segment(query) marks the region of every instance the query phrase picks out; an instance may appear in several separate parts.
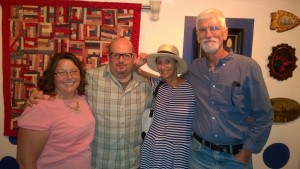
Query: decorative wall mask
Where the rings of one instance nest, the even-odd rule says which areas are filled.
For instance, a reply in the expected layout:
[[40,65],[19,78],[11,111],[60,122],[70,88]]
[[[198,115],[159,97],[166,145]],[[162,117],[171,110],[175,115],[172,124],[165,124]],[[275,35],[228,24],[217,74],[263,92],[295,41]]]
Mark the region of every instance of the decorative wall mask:
[[270,28],[271,30],[275,30],[275,28],[277,32],[283,32],[292,29],[300,24],[300,18],[299,18],[293,14],[289,12],[283,10],[279,10],[276,12],[271,13],[271,23]]
[[270,70],[270,76],[271,76],[278,80],[285,80],[290,77],[292,77],[292,73],[297,66],[296,63],[297,59],[295,55],[295,48],[293,48],[287,44],[283,44],[285,43],[272,47],[272,52],[270,56],[268,57],[269,61],[268,66]]

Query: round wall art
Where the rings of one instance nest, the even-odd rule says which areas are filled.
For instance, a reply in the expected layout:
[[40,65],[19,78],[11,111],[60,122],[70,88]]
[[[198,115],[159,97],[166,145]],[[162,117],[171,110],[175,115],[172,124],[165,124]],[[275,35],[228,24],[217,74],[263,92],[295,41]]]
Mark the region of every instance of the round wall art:
[[295,55],[295,48],[293,48],[287,44],[282,43],[274,47],[272,47],[272,52],[270,56],[268,57],[269,61],[268,66],[270,70],[270,76],[271,76],[280,81],[285,80],[290,77],[292,77],[292,74],[296,67],[297,67],[296,63],[297,59]]

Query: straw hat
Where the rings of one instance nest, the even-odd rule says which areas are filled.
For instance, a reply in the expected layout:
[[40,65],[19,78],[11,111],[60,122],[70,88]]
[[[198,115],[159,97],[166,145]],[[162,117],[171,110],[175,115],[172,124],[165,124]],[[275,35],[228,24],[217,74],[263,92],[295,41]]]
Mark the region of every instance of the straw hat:
[[156,64],[156,58],[159,57],[163,56],[164,57],[169,57],[176,60],[177,62],[177,74],[181,74],[187,71],[188,67],[186,62],[181,58],[179,57],[179,53],[177,48],[176,47],[176,46],[168,44],[162,44],[157,51],[157,53],[153,53],[148,55],[147,60],[147,64],[149,68],[157,72],[158,72]]

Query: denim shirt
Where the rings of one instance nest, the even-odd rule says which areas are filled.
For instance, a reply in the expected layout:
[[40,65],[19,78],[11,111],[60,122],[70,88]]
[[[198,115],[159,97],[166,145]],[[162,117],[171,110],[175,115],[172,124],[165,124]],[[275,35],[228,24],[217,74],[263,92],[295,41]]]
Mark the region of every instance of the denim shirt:
[[[219,61],[213,72],[207,64],[206,58],[199,58],[194,60],[189,70],[183,77],[192,83],[196,98],[196,113],[193,124],[193,132],[205,140],[218,144],[232,145],[239,144],[243,144],[243,147],[253,153],[258,153],[266,143],[270,132],[274,115],[266,86],[259,66],[256,61],[248,57],[236,54],[231,51],[228,55]],[[249,121],[249,117],[254,121]]]

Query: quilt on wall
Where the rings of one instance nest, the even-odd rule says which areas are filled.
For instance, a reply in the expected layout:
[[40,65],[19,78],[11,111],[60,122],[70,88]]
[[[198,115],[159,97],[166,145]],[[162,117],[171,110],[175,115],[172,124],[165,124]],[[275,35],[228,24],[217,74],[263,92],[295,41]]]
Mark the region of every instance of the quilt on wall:
[[31,92],[36,86],[49,60],[54,53],[61,52],[73,52],[83,63],[85,68],[88,69],[97,67],[107,60],[108,55],[107,48],[110,41],[116,37],[125,37],[131,40],[136,50],[138,49],[140,25],[141,4],[123,3],[95,2],[62,0],[52,1],[32,0],[28,1],[16,0],[5,0],[1,2],[2,8],[2,24],[3,46],[3,74],[4,112],[5,116],[4,123],[4,136],[17,136],[17,119],[21,114],[25,108],[25,104]]

